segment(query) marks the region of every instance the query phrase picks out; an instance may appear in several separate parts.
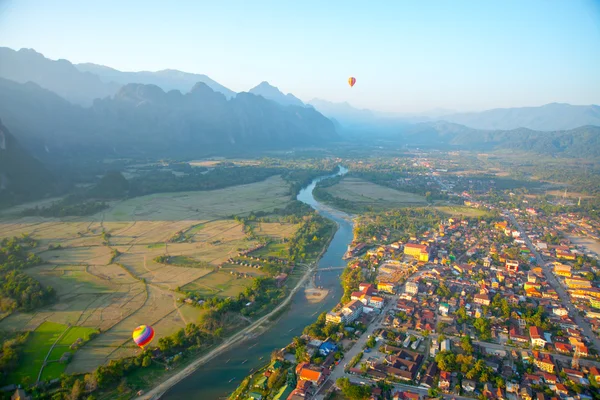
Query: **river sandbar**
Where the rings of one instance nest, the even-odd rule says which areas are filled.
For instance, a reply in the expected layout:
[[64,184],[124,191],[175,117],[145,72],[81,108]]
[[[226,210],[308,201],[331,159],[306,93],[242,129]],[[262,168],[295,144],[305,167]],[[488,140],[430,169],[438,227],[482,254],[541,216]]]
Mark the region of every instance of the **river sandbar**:
[[305,290],[305,295],[308,302],[313,303],[317,303],[323,301],[327,296],[329,292],[329,289],[308,288],[306,289]]

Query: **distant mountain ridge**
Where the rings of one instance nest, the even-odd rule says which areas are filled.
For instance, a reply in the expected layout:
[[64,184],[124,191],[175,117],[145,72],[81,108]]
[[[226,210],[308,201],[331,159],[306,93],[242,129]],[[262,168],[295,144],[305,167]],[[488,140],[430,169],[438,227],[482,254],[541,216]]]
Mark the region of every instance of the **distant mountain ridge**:
[[236,93],[203,74],[198,74],[190,73],[169,69],[153,72],[148,71],[130,72],[124,72],[108,67],[91,63],[82,63],[74,66],[80,71],[92,73],[99,77],[104,83],[115,82],[123,85],[131,83],[150,84],[156,85],[166,91],[175,90],[185,93],[189,92],[196,83],[203,82],[214,91],[222,93],[228,99],[234,97]]
[[447,110],[434,110],[427,112],[410,114],[392,113],[383,113],[367,109],[358,109],[347,103],[335,103],[320,99],[313,99],[308,103],[328,117],[335,118],[343,126],[370,125],[374,127],[396,123],[399,128],[404,124],[425,122],[442,121],[459,124],[470,128],[488,130],[509,130],[523,128],[539,131],[553,131],[574,129],[583,126],[600,126],[600,105],[585,105],[581,106],[561,103],[552,103],[537,107],[530,107],[495,109],[480,112],[464,113],[458,113]]
[[568,130],[587,125],[600,126],[600,105],[587,105],[581,106],[562,103],[551,103],[537,107],[502,108],[473,113],[459,113],[447,115],[437,118],[441,120],[456,123],[478,129],[495,130],[507,130],[521,128],[544,131]]
[[251,149],[285,148],[325,143],[338,137],[332,122],[312,108],[291,106],[283,107],[270,100],[248,93],[241,93],[229,100],[221,93],[216,92],[203,83],[197,83],[188,94],[173,90],[166,92],[154,85],[132,84],[125,85],[114,96],[95,100],[91,107],[85,108],[69,103],[55,94],[33,83],[21,84],[0,78],[0,114],[27,147],[40,157],[73,156],[102,158],[108,155],[199,155],[217,151],[223,154]]
[[44,88],[52,91],[71,103],[86,106],[91,105],[95,99],[108,97],[116,94],[123,85],[130,83],[154,84],[166,91],[177,90],[187,94],[197,82],[203,82],[215,91],[223,93],[227,98],[235,97],[236,93],[203,74],[194,74],[170,69],[153,72],[148,71],[134,72],[124,72],[106,66],[89,63],[84,63],[75,65],[66,60],[51,60],[32,49],[21,49],[17,51],[6,47],[0,47],[0,77],[21,83],[33,82]]
[[21,83],[34,82],[44,88],[52,91],[69,101],[75,104],[90,105],[95,98],[101,98],[113,95],[122,86],[115,83],[101,81],[99,77],[93,74],[79,71],[73,64],[66,60],[51,60],[31,49],[23,49],[16,51],[9,48],[0,47],[0,77]]
[[466,127],[462,125],[441,121],[416,124],[404,130],[399,135],[397,139],[415,146],[427,146],[441,148],[447,146],[458,148],[474,150],[492,150],[505,149],[549,155],[583,158],[600,158],[600,126],[584,126],[569,130],[548,131],[537,131],[525,128],[521,128],[510,130],[483,130]]
[[0,121],[0,207],[37,198],[51,192],[54,188],[54,178],[38,160],[34,158],[26,151],[21,146],[15,138]]
[[352,123],[373,121],[376,117],[375,113],[373,111],[366,109],[358,109],[352,106],[347,102],[338,103],[316,98],[307,103],[325,115],[334,118],[342,123]]
[[282,93],[278,88],[271,85],[268,82],[264,81],[258,85],[247,92],[261,96],[265,98],[273,101],[279,104],[287,106],[290,105],[301,107],[307,106],[299,99],[289,92],[287,95]]
[[[122,85],[131,83],[150,84],[158,86],[165,91],[178,90],[186,94],[197,82],[202,82],[215,91],[224,94],[228,100],[237,94],[204,74],[194,74],[170,69],[154,72],[145,71],[135,72],[124,72],[105,66],[90,63],[74,64],[66,60],[51,60],[31,49],[22,49],[17,51],[0,46],[0,77],[22,83],[33,82],[46,89],[51,90],[71,103],[88,106],[96,99],[115,95]],[[574,105],[559,103],[552,103],[537,107],[500,108],[479,112],[457,113],[446,110],[434,110],[423,113],[385,113],[364,109],[358,109],[347,103],[334,103],[314,98],[308,105],[313,107],[325,115],[334,119],[343,127],[351,126],[369,131],[370,127],[391,131],[396,127],[403,128],[406,124],[430,121],[443,121],[456,123],[473,128],[489,130],[508,130],[522,128],[544,131],[568,130],[587,125],[600,126],[600,105]],[[258,95],[282,105],[308,106],[291,93],[285,94],[265,81],[248,91],[253,94]]]
[[154,72],[124,72],[96,64],[80,64],[76,66],[65,60],[50,60],[31,49],[14,50],[0,47],[0,116],[23,147],[39,158],[77,155],[81,157],[130,154],[174,154],[220,151],[224,154],[233,150],[277,148],[327,143],[338,138],[338,132],[343,132],[347,140],[360,140],[376,138],[399,139],[410,145],[450,146],[475,149],[521,149],[540,153],[573,156],[600,157],[597,128],[600,124],[600,105],[583,106],[555,103],[542,106],[490,110],[477,113],[453,113],[444,115],[446,110],[417,114],[383,113],[354,107],[347,103],[334,103],[318,99],[305,104],[291,93],[285,94],[265,81],[246,92],[236,94],[205,75],[169,70]]

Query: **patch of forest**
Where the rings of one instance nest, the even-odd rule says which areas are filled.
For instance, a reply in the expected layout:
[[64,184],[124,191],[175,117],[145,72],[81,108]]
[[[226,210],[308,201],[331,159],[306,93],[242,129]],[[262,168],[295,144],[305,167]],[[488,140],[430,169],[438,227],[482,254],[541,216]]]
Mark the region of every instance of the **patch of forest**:
[[17,309],[19,310],[28,311],[44,305],[50,304],[54,299],[55,293],[53,288],[43,286],[36,280],[23,272],[24,269],[42,264],[43,260],[37,255],[29,251],[38,244],[28,236],[20,237],[14,237],[10,239],[6,238],[0,242],[0,309],[5,312],[9,312]]

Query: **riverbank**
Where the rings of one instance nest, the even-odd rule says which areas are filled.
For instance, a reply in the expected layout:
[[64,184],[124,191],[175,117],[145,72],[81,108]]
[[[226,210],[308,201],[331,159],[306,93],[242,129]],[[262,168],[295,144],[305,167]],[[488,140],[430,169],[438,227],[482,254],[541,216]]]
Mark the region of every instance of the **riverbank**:
[[307,281],[310,277],[317,269],[318,263],[330,245],[339,225],[335,224],[332,228],[331,234],[316,259],[310,264],[305,272],[284,300],[279,304],[269,313],[261,317],[250,325],[231,336],[222,343],[197,359],[170,377],[165,381],[143,395],[136,397],[137,400],[153,400],[160,399],[167,391],[186,378],[195,372],[199,367],[228,350],[235,345],[259,335],[270,328],[266,323],[271,324],[276,323],[278,314],[282,312],[289,304],[297,292],[306,285]]
[[[298,193],[297,199],[313,208],[323,217],[331,221],[331,230],[325,235],[321,235],[328,243],[321,247],[318,254],[308,255],[317,266],[315,282],[299,285],[306,288],[317,288],[329,291],[327,296],[317,302],[308,301],[305,290],[299,289],[288,303],[269,323],[264,323],[245,340],[243,344],[233,345],[222,351],[218,356],[198,367],[196,371],[173,387],[162,396],[161,400],[178,400],[182,398],[224,399],[236,389],[245,377],[263,367],[274,349],[279,349],[288,345],[293,338],[301,335],[306,326],[312,324],[319,314],[328,311],[336,305],[343,294],[339,278],[342,270],[330,267],[344,264],[342,258],[353,237],[352,217],[324,206],[311,195],[317,181],[326,177],[315,179]],[[293,281],[288,284],[294,287],[297,282]],[[304,271],[295,276],[298,280]],[[340,173],[346,173],[342,167]]]
[[158,399],[171,388],[197,370],[203,364],[209,361],[234,345],[244,340],[271,318],[284,308],[291,300],[293,296],[304,284],[308,278],[314,271],[315,267],[307,269],[301,280],[300,280],[288,295],[285,300],[269,313],[260,318],[249,326],[243,329],[227,339],[221,344],[186,367],[144,395],[137,397],[138,400],[153,400]]

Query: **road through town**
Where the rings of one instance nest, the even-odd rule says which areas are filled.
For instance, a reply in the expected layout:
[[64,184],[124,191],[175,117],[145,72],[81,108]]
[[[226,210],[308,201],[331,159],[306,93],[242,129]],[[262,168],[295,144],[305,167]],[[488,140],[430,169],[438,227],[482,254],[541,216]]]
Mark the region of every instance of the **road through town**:
[[546,266],[542,257],[534,246],[524,230],[520,225],[512,213],[507,212],[511,221],[520,233],[521,237],[525,242],[528,247],[535,256],[538,264],[542,269],[547,280],[557,292],[562,303],[567,309],[571,317],[583,331],[585,335],[593,344],[596,350],[600,350],[600,340],[596,334],[592,330],[590,324],[585,321],[578,313],[576,309],[572,304],[569,296],[564,289],[551,270]]
[[[339,378],[345,376],[344,365],[352,359],[363,350],[370,335],[372,335],[375,330],[380,327],[382,320],[391,307],[394,306],[397,300],[397,296],[393,296],[392,300],[388,298],[386,306],[382,310],[379,316],[376,317],[375,320],[370,323],[366,330],[353,346],[353,347],[344,354],[344,361],[335,367],[329,376],[328,380],[334,383]],[[325,398],[325,393],[319,393],[313,398],[316,400],[321,400]]]

